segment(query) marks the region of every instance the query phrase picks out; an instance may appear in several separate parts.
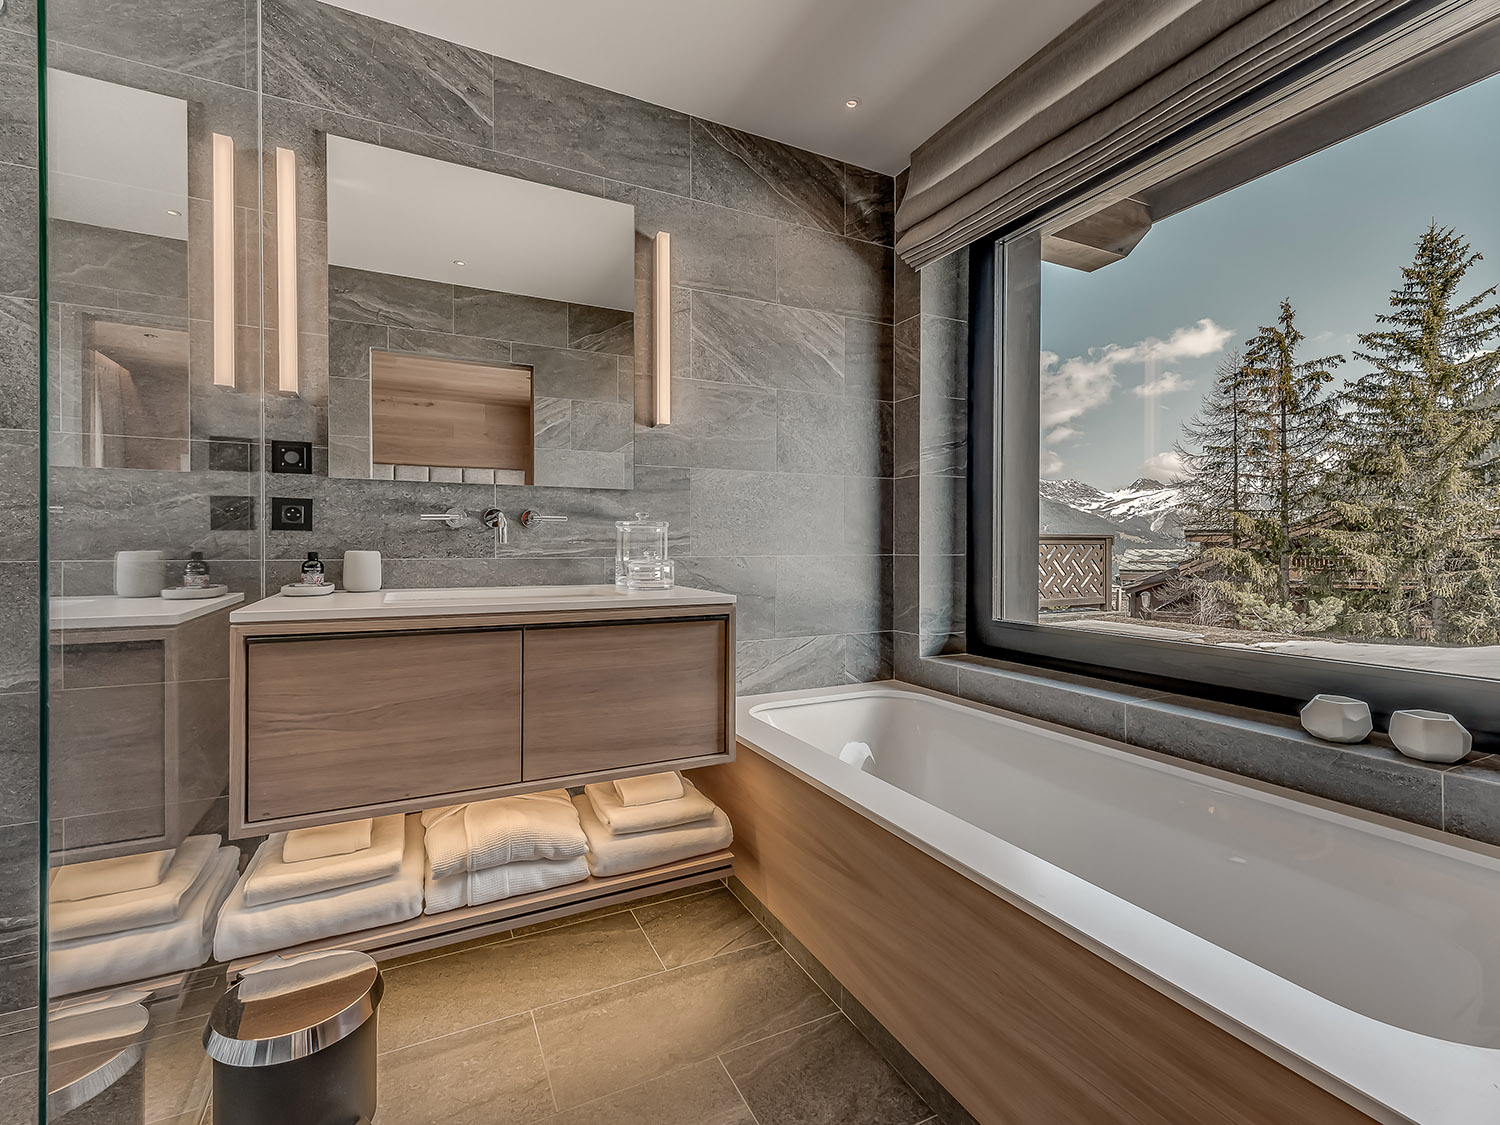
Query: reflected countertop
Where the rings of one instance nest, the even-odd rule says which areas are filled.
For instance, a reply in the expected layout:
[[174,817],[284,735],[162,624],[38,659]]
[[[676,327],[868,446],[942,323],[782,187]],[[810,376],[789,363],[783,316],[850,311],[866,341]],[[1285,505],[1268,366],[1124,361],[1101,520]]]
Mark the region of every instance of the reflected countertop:
[[244,601],[243,593],[229,593],[218,597],[192,600],[170,600],[159,597],[129,598],[114,596],[60,597],[50,599],[50,624],[53,629],[102,629],[177,626]]

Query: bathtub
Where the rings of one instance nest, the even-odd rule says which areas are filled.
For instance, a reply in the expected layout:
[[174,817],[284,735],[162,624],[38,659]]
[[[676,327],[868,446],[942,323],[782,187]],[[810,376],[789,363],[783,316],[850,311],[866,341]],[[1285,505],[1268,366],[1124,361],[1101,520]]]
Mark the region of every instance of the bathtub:
[[[897,682],[741,698],[736,721],[740,747],[771,762],[1379,1120],[1441,1125],[1500,1122],[1500,849],[1458,846],[1438,834],[1085,734]],[[869,744],[875,760],[872,773],[842,762],[837,753],[852,740]]]

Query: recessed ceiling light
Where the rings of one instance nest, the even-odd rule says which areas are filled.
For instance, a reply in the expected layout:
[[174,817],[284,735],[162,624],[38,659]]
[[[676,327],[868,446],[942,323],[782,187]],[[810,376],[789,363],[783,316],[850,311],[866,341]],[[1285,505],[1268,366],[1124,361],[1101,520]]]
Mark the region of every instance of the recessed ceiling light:
[[846,108],[853,110],[858,107],[860,103],[859,98],[851,98],[845,101]]
[[463,267],[466,265],[466,261],[454,259],[452,263],[456,266]]
[[182,212],[180,210],[172,209],[167,209],[166,213],[171,216],[177,217],[181,217]]

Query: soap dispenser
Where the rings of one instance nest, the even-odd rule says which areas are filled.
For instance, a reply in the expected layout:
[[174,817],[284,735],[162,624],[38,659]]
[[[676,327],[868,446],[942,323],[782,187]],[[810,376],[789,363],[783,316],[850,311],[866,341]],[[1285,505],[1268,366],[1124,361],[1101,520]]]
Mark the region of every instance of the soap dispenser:
[[325,567],[317,552],[311,550],[301,568],[302,576],[302,584],[308,586],[323,586],[325,582]]
[[187,589],[205,589],[211,585],[210,570],[204,559],[202,551],[193,551],[184,568],[182,586]]

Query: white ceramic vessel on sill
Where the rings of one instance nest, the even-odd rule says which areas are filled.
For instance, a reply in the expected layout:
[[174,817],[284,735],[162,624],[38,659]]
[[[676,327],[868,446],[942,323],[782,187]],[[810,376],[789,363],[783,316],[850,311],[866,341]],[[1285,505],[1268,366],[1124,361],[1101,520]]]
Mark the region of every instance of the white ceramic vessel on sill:
[[1402,754],[1418,760],[1447,764],[1459,761],[1471,751],[1472,735],[1450,714],[1426,710],[1415,709],[1396,711],[1391,717],[1389,733],[1393,743]]
[[1368,737],[1373,728],[1370,709],[1364,701],[1341,695],[1320,694],[1315,696],[1302,708],[1300,715],[1303,728],[1315,737],[1328,741],[1348,744],[1361,742]]

